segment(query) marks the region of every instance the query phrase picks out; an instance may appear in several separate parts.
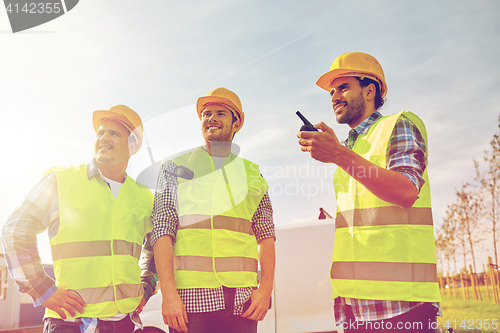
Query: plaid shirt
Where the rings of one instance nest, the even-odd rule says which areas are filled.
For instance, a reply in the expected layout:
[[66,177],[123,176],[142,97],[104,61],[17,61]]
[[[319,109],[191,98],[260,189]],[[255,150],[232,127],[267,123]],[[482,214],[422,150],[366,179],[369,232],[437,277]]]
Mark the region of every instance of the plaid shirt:
[[[403,115],[398,120],[393,131],[388,149],[387,160],[388,169],[399,172],[409,178],[419,192],[425,181],[422,176],[426,166],[427,150],[425,142],[417,127],[408,118]],[[350,301],[353,313],[356,321],[371,321],[387,319],[403,314],[418,306],[422,305],[422,302],[394,301],[355,299],[351,298]],[[351,150],[359,134],[365,134],[371,126],[382,117],[381,112],[375,111],[355,128],[350,130],[348,137],[344,143]],[[345,309],[346,303],[346,298],[339,297],[334,300],[334,313],[336,320],[336,326],[346,321]],[[438,316],[442,316],[441,312],[440,303],[432,303],[435,308]]]
[[[178,183],[177,178],[165,171],[173,172],[177,165],[171,161],[167,161],[163,164],[159,176],[155,196],[154,206],[152,216],[153,229],[151,243],[154,244],[157,239],[165,235],[170,235],[175,244],[179,218],[178,213],[177,191]],[[178,289],[178,292],[185,306],[188,313],[210,312],[225,309],[223,291],[223,287],[218,288],[212,288]],[[267,238],[275,238],[275,231],[272,216],[272,207],[268,193],[266,193],[259,204],[257,209],[252,218],[252,229],[258,242]],[[249,300],[252,291],[255,287],[247,287],[245,288],[236,288],[233,315],[241,315],[244,303]]]
[[[57,185],[57,181],[54,171],[43,177],[41,181],[35,186],[18,209],[12,214],[3,228],[3,234],[2,241],[7,264],[10,274],[17,284],[20,291],[28,294],[33,298],[34,306],[39,306],[52,296],[57,288],[53,279],[46,274],[42,266],[38,252],[36,235],[48,229],[49,239],[53,238],[57,233],[59,228],[59,205]],[[157,278],[152,253],[143,247],[141,257],[142,279],[145,292],[144,297],[148,300],[155,290]],[[101,177],[99,170],[93,158],[87,165],[87,175],[89,179],[93,177]]]

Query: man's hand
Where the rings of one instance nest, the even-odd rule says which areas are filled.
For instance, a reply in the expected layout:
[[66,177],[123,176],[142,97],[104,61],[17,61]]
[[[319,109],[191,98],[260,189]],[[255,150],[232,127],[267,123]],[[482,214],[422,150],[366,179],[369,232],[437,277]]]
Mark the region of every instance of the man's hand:
[[321,132],[309,131],[302,131],[297,134],[302,151],[306,152],[310,152],[312,158],[325,163],[336,163],[337,165],[338,158],[347,148],[340,143],[334,131],[323,122],[320,123],[313,126],[316,128],[321,130]]
[[383,200],[405,208],[412,206],[418,197],[418,191],[414,184],[404,175],[396,171],[383,168],[366,159],[339,142],[333,130],[323,123],[321,123],[313,126],[323,132],[318,132],[302,131],[297,134],[302,151],[309,152],[313,158],[322,162],[329,163],[334,163],[355,179],[374,195]]
[[178,331],[188,332],[187,325],[188,322],[186,309],[179,295],[175,292],[171,293],[162,293],[162,310],[163,320],[166,325],[173,328]]
[[162,314],[164,323],[178,331],[187,332],[187,325],[188,321],[186,309],[177,291],[174,276],[173,262],[174,254],[172,237],[168,235],[165,235],[158,238],[154,245],[154,249],[156,266],[161,287],[162,297]]
[[245,312],[241,314],[241,317],[257,321],[262,321],[266,315],[269,309],[270,300],[271,296],[271,293],[263,291],[262,289],[254,289],[251,294],[251,304],[249,308]]
[[146,302],[144,297],[143,297],[140,302],[135,311],[138,315],[139,314],[142,312],[144,305],[145,307]]
[[66,313],[63,311],[65,310],[73,317],[77,314],[75,312],[84,313],[84,308],[87,305],[83,299],[79,295],[74,292],[63,289],[65,288],[58,287],[57,289],[51,297],[45,301],[42,305],[51,310],[56,312],[61,318],[66,319]]

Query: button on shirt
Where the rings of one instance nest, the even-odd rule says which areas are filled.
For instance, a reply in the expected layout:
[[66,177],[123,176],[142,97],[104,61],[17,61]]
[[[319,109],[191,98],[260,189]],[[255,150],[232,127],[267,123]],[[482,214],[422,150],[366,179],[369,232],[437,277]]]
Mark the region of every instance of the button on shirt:
[[[403,114],[398,120],[391,136],[390,142],[387,155],[387,169],[399,172],[408,178],[415,186],[419,192],[425,181],[422,176],[426,167],[427,149],[426,144],[418,128],[406,117]],[[346,321],[345,308],[349,300],[356,321],[372,321],[392,318],[407,312],[414,308],[423,304],[422,302],[396,301],[371,300],[361,299],[352,299],[347,300],[343,297],[339,297],[334,300],[334,313],[337,326]],[[381,112],[375,111],[367,118],[355,128],[350,130],[347,138],[344,142],[345,146],[352,149],[357,139],[360,134],[366,134],[369,128],[382,117]],[[442,316],[441,311],[440,304],[437,302],[431,304],[435,307],[438,316]]]

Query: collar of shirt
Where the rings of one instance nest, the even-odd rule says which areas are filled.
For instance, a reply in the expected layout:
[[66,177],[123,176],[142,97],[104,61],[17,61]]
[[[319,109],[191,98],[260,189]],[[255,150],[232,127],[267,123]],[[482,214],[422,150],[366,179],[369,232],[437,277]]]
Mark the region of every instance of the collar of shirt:
[[[92,158],[87,164],[87,174],[89,181],[92,177],[96,177],[99,176],[104,182],[104,180],[101,176],[101,174],[98,167],[96,162],[94,158]],[[125,180],[128,176],[125,172]]]
[[348,138],[344,141],[344,145],[352,149],[352,145],[353,146],[356,139],[359,134],[365,134],[368,130],[376,121],[382,117],[382,114],[378,111],[374,111],[371,115],[366,118],[366,119],[353,129],[352,128],[349,132]]
[[87,175],[89,180],[93,177],[99,176],[100,178],[100,173],[96,162],[94,158],[92,158],[87,164]]

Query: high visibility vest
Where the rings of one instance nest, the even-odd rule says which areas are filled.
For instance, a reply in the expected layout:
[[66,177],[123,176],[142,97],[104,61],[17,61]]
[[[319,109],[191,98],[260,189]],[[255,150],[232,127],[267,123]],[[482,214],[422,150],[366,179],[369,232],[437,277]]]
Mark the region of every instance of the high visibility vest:
[[[80,295],[87,304],[84,314],[77,313],[75,317],[105,318],[120,313],[129,313],[134,311],[143,297],[143,289],[140,276],[141,270],[138,263],[144,237],[151,229],[150,217],[153,203],[153,195],[148,188],[127,177],[122,185],[116,201],[107,184],[99,176],[88,179],[86,164],[77,167],[61,168],[52,168],[56,175],[58,192],[60,225],[57,234],[50,241],[56,282],[57,286],[70,290]],[[46,309],[46,317],[61,318],[56,312]]]
[[[331,270],[331,280],[333,288],[333,299],[339,296],[360,299],[438,302],[440,298],[436,266],[436,257],[429,182],[426,168],[423,174],[425,182],[414,205],[409,208],[403,208],[382,200],[374,195],[341,168],[337,168],[333,181],[337,200],[336,232]],[[387,150],[392,132],[399,117],[403,114],[416,125],[427,144],[427,135],[425,127],[420,118],[407,110],[394,115],[383,117],[370,127],[366,134],[360,134],[353,147],[353,151],[382,168],[387,168]],[[376,176],[376,168],[357,171]]]
[[190,180],[178,178],[178,206],[179,220],[175,246],[174,273],[177,288],[184,289],[198,288],[239,287],[257,286],[258,258],[257,242],[252,227],[252,218],[268,188],[267,183],[261,175],[258,166],[231,153],[225,160],[220,171],[216,170],[211,156],[200,147],[194,151],[180,156],[173,160],[174,164],[186,166],[194,172],[194,178]]

